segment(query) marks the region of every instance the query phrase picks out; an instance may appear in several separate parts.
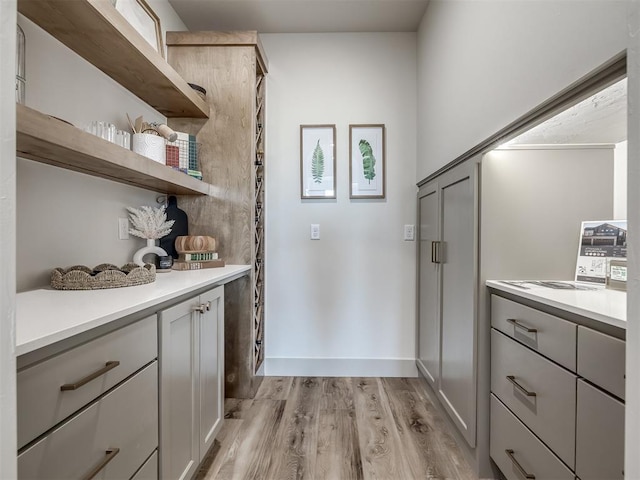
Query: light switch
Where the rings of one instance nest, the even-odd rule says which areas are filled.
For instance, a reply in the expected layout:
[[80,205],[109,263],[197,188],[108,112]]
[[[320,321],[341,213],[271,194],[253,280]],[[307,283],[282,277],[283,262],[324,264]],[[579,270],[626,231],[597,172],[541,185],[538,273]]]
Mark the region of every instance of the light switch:
[[318,224],[311,224],[311,239],[314,240],[319,240],[320,238],[320,225]]
[[129,239],[129,222],[128,218],[118,218],[118,238],[121,240],[125,240]]
[[404,240],[407,241],[414,241],[415,233],[415,226],[413,225],[404,225]]

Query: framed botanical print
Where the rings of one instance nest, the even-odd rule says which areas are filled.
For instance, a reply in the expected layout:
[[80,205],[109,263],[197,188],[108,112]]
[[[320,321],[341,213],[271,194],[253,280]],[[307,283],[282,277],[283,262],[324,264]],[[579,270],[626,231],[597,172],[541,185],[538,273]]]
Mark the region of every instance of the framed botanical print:
[[335,125],[300,125],[300,163],[301,199],[336,199],[336,129]]
[[385,149],[385,124],[372,124],[370,125],[349,125],[350,163],[350,199],[385,199],[386,170]]

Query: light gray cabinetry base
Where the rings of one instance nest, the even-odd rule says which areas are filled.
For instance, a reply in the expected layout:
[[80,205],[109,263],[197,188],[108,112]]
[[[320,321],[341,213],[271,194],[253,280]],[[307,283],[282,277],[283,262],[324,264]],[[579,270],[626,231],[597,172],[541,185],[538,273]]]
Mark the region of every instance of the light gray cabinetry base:
[[[492,297],[491,362],[491,404],[490,435],[491,457],[507,478],[534,478],[525,476],[529,473],[540,479],[571,478],[544,469],[554,462],[544,458],[545,451],[562,463],[572,476],[584,480],[622,480],[624,464],[624,429],[625,413],[624,396],[625,341],[578,324],[579,319],[572,322],[494,295]],[[527,445],[535,453],[527,454],[507,445],[520,443],[524,431],[537,441],[538,446]],[[576,356],[572,363],[561,350],[561,343],[566,343],[566,350]],[[504,450],[513,450],[514,454],[506,455]]]
[[625,405],[618,400],[580,379],[577,388],[577,419],[576,442],[576,474],[583,480],[621,480],[625,477],[623,473],[624,463],[624,429]]
[[570,370],[575,371],[576,365],[576,343],[577,325],[554,316],[492,294],[491,301],[491,326],[537,352],[549,358]]
[[157,406],[157,361],[153,363],[88,408],[72,418],[18,456],[19,478],[29,479],[56,478],[85,478],[102,464],[99,478],[116,480],[130,478],[157,446],[158,439]]
[[521,480],[526,477],[523,473],[534,475],[536,479],[574,480],[574,475],[554,454],[551,450],[547,447],[493,395],[491,395],[491,445],[490,450],[491,456],[507,479]]
[[570,467],[574,467],[575,439],[576,376],[493,329],[492,336],[491,391],[563,460]]
[[[100,396],[157,357],[157,317],[153,315],[145,319],[139,321],[37,364],[20,370],[17,377],[18,419],[18,444],[20,448],[91,401]],[[96,371],[104,370],[109,362],[113,367],[96,379],[72,390],[62,390],[60,386],[73,384]]]
[[185,301],[159,313],[160,347],[159,357],[160,365],[160,470],[161,478],[186,480],[192,477],[214,440],[223,420],[224,380],[224,287],[220,286],[208,292]]
[[617,396],[623,400],[625,399],[625,341],[610,336],[585,327],[578,326],[578,342],[577,371],[579,375]]
[[435,391],[441,404],[471,449],[476,446],[477,378],[477,320],[476,316],[477,280],[477,161],[472,159],[440,175],[435,181],[421,187],[418,196],[418,239],[419,245],[418,274],[417,342],[416,351],[417,365]]

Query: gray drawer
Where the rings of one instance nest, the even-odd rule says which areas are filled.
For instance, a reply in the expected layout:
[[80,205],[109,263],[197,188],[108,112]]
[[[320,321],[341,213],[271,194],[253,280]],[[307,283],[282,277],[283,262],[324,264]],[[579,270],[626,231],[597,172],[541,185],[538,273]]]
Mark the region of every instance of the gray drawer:
[[582,326],[578,330],[578,366],[577,371],[579,375],[624,400],[625,396],[625,341],[613,337]]
[[578,380],[577,395],[576,457],[576,473],[583,480],[612,480],[623,479],[624,459],[624,431],[625,407],[623,403],[580,379]]
[[19,455],[18,460],[18,478],[23,479],[62,479],[83,478],[105,460],[109,449],[120,449],[100,472],[99,479],[130,479],[158,445],[158,379],[157,360],[147,367],[88,408],[66,422]]
[[[569,369],[576,372],[576,324],[492,294],[491,303],[491,326]],[[535,329],[535,332],[527,332],[527,329]]]
[[[42,362],[19,371],[17,375],[17,402],[18,448],[22,447],[102,394],[153,360],[157,357],[157,316],[153,315]],[[119,365],[75,390],[62,391],[60,386],[74,383],[92,373],[104,368],[107,362],[119,361]]]
[[[492,328],[491,335],[491,391],[531,430],[570,467],[574,468],[575,435],[576,376],[564,369]],[[527,391],[535,393],[535,396],[528,396],[513,383],[515,382]],[[508,376],[513,377],[512,381],[507,380]]]
[[[558,480],[574,480],[574,474],[537,438],[492,394],[491,404],[490,455],[507,479],[521,480],[525,477],[518,468],[517,463],[527,473],[535,475],[536,479],[547,480],[551,479]],[[511,451],[512,458],[507,454],[507,450]]]
[[153,454],[136,473],[131,480],[158,480],[158,454],[156,449]]

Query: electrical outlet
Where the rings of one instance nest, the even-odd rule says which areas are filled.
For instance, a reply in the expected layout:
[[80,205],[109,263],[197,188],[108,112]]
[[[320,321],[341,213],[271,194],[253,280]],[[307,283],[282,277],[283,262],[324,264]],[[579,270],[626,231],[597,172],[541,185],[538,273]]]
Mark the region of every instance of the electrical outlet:
[[404,240],[407,241],[414,241],[415,235],[415,226],[413,225],[404,225]]
[[118,238],[121,240],[125,240],[129,239],[129,222],[128,218],[118,218]]
[[320,225],[318,224],[311,224],[311,239],[314,240],[319,240],[320,238]]

